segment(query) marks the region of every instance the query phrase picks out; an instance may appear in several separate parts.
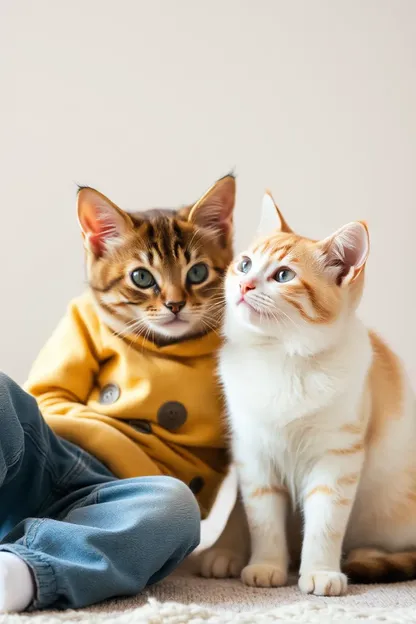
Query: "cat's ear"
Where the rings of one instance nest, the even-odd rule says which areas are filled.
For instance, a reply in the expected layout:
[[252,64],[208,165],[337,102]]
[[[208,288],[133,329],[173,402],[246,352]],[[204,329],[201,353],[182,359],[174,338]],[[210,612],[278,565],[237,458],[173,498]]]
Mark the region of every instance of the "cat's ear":
[[291,229],[285,220],[274,200],[270,192],[266,191],[262,203],[261,218],[257,230],[257,234],[260,236],[267,236],[276,230],[287,233],[292,233]]
[[318,243],[319,248],[326,268],[332,271],[339,285],[346,285],[355,281],[362,271],[365,266],[369,253],[370,245],[368,228],[364,222],[359,221],[348,224],[338,230],[331,236]]
[[117,206],[101,193],[89,187],[81,187],[78,192],[77,207],[78,219],[87,249],[97,257],[102,255],[113,246],[118,244],[123,241],[123,237],[132,227],[132,221],[128,214],[119,209]]
[[230,174],[217,181],[192,207],[188,216],[188,220],[198,226],[228,236],[232,230],[233,218],[233,212],[235,201],[236,189],[235,176]]

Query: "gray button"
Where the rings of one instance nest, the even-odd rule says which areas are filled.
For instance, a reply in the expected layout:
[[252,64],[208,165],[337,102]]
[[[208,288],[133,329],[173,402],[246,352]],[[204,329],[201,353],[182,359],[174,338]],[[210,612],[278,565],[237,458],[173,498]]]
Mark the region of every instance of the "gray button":
[[100,392],[99,402],[104,405],[110,405],[114,403],[119,399],[120,395],[120,388],[115,384],[108,384],[102,388]]
[[141,433],[147,434],[151,434],[152,430],[150,422],[145,420],[130,420],[129,423],[134,429]]
[[198,476],[192,479],[189,484],[189,487],[194,495],[196,495],[200,493],[205,484],[204,480],[202,477]]
[[158,423],[164,428],[170,431],[174,431],[181,427],[187,421],[187,411],[184,405],[175,401],[168,401],[159,408],[157,415]]

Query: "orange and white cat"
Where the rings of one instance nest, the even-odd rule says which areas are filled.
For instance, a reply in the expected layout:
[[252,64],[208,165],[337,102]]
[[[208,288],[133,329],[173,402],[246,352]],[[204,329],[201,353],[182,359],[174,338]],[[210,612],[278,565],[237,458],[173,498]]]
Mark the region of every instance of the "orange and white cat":
[[[364,271],[369,251],[369,236],[365,223],[350,223],[325,240],[314,241],[292,233],[269,194],[265,195],[261,230],[268,231],[231,265],[226,280],[225,345],[221,352],[219,369],[227,400],[233,452],[246,519],[238,500],[223,534],[212,548],[203,554],[201,573],[207,577],[241,576],[244,583],[254,586],[279,586],[286,583],[290,559],[294,564],[300,555],[300,590],[318,595],[340,595],[346,591],[347,579],[363,582],[396,581],[416,576],[416,404],[399,360],[377,335],[367,330],[355,314],[363,291]],[[247,519],[251,540],[244,533]]]

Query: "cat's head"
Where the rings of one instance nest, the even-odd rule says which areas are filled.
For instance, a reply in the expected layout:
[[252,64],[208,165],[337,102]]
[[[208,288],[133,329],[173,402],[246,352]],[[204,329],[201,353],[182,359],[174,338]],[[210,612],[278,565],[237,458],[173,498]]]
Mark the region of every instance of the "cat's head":
[[361,222],[354,222],[345,226],[324,240],[316,241],[297,235],[289,227],[269,193],[263,199],[262,217],[259,229],[260,237],[230,265],[226,280],[226,292],[227,310],[225,332],[241,340],[252,340],[255,335],[283,340],[287,344],[292,343],[294,350],[300,350],[302,344],[306,351],[312,352],[328,345],[335,331],[340,331],[344,319],[354,312],[360,300],[363,288],[364,270],[369,250],[369,237],[366,225]]
[[142,335],[157,342],[187,339],[218,327],[222,311],[221,295],[225,271],[232,258],[232,227],[235,196],[235,176],[229,175],[216,182],[195,204],[175,210],[150,210],[146,212],[126,213],[98,191],[88,187],[80,188],[78,196],[78,217],[87,253],[88,282],[103,320],[119,335]]

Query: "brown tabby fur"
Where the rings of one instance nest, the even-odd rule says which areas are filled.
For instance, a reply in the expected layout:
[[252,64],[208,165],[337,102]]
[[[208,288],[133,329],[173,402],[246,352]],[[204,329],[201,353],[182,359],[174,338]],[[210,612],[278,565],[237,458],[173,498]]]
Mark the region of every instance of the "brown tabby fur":
[[[140,334],[160,344],[187,339],[217,329],[221,318],[221,292],[225,271],[232,258],[232,209],[234,204],[235,184],[234,176],[228,175],[218,181],[197,203],[176,209],[154,209],[143,212],[125,213],[99,192],[86,187],[81,188],[79,194],[79,216],[87,251],[88,281],[97,303],[107,324],[120,334]],[[115,244],[102,245],[98,252],[87,235],[94,227],[90,218],[91,204],[91,194],[109,205],[123,226]],[[182,301],[186,303],[184,311],[190,330],[178,337],[159,333],[152,323],[159,316],[167,301]],[[137,268],[146,269],[158,277],[156,286],[145,289],[137,288],[129,277],[132,271]],[[209,267],[209,276],[201,285],[190,284],[183,278],[190,267],[202,261]],[[106,231],[107,223],[105,219],[101,226],[103,235],[112,234],[112,228]],[[137,323],[138,313],[142,318],[142,323]],[[228,202],[228,209],[223,205]]]

